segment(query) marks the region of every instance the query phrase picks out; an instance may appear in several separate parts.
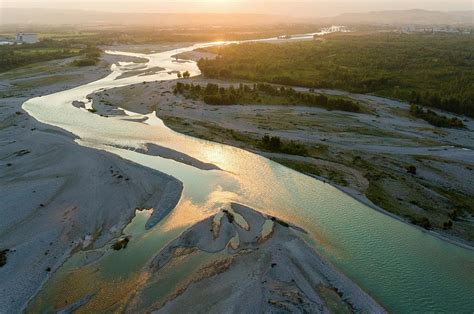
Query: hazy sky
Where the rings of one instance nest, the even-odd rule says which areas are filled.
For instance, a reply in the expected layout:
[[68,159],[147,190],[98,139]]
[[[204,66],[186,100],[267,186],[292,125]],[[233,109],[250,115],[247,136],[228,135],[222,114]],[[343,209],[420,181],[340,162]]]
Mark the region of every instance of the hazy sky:
[[448,11],[459,10],[474,10],[474,0],[337,0],[333,1],[327,0],[302,0],[298,1],[266,0],[176,0],[140,0],[136,1],[110,0],[0,0],[0,9],[5,7],[68,8],[107,11],[186,13],[193,12],[231,12],[264,13],[317,16],[333,15],[346,12],[363,12],[373,10],[394,10],[419,8],[423,9]]

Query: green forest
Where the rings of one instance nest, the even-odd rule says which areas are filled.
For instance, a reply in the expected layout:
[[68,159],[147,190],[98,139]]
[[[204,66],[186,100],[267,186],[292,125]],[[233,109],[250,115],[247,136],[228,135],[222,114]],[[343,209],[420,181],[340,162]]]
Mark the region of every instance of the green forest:
[[75,61],[74,65],[80,66],[93,65],[97,63],[99,59],[101,51],[97,47],[91,46],[84,48],[77,48],[78,46],[66,41],[59,41],[46,39],[34,44],[8,45],[0,46],[0,72],[6,71],[23,66],[39,62],[42,62],[78,56],[84,56],[80,59]]
[[455,34],[413,34],[379,33],[366,34],[346,33],[326,36],[311,41],[280,44],[262,43],[250,43],[210,48],[206,49],[219,55],[215,60],[201,59],[198,64],[205,77],[225,79],[239,79],[288,85],[318,88],[333,88],[362,93],[368,93],[405,100],[419,105],[437,108],[474,117],[474,36]]

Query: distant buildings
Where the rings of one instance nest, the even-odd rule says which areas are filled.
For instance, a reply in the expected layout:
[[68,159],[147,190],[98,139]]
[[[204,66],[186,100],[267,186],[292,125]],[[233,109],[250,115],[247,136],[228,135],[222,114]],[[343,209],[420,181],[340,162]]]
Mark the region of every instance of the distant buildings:
[[10,39],[8,38],[0,37],[0,45],[12,45],[15,43]]
[[31,44],[39,42],[38,35],[35,33],[25,33],[21,32],[16,34],[16,43],[22,43]]

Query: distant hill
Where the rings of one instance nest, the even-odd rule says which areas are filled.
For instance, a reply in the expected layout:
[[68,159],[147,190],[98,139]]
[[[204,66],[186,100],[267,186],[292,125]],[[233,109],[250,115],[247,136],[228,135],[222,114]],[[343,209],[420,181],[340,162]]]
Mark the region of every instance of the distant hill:
[[35,25],[137,25],[160,26],[183,25],[220,25],[224,26],[233,25],[245,25],[268,24],[288,22],[294,21],[294,19],[281,15],[247,14],[207,14],[203,13],[191,14],[131,13],[118,13],[91,11],[70,9],[29,9],[1,8],[0,25],[26,25],[30,24]]
[[335,17],[325,18],[320,20],[328,23],[349,24],[378,24],[401,25],[408,24],[431,25],[446,25],[469,24],[474,24],[474,11],[446,12],[415,9],[413,10],[376,11],[364,13],[347,13],[339,15]]
[[0,13],[0,25],[80,25],[87,26],[94,25],[159,26],[163,27],[180,25],[187,26],[191,25],[198,26],[208,25],[219,26],[242,25],[255,25],[285,23],[299,23],[350,24],[368,24],[403,25],[407,24],[434,25],[438,24],[449,25],[469,24],[474,25],[474,11],[460,11],[452,12],[430,11],[417,9],[409,10],[375,11],[364,13],[348,13],[326,18],[299,18],[290,16],[292,11],[289,11],[288,15],[266,14],[250,14],[240,13],[236,14],[218,13],[185,13],[181,14],[165,13],[126,13],[71,9],[13,8],[1,8]]

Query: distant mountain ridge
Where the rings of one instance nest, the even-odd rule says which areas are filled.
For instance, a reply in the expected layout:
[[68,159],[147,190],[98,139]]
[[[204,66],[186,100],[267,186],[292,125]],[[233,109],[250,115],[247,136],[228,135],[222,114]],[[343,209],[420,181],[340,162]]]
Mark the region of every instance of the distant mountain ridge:
[[447,25],[470,24],[474,24],[474,10],[470,11],[456,11],[450,12],[432,11],[417,9],[410,10],[377,11],[375,11],[364,13],[347,13],[332,17],[322,19],[320,20],[333,23],[352,24],[383,24],[396,25],[409,24],[432,25]]
[[0,13],[0,25],[96,25],[157,26],[161,27],[181,25],[185,26],[194,25],[198,26],[207,25],[219,26],[238,25],[256,25],[286,23],[303,23],[336,24],[342,25],[355,24],[404,25],[408,24],[431,25],[474,25],[474,10],[468,11],[456,11],[448,12],[423,10],[419,9],[405,10],[375,11],[363,13],[345,13],[333,17],[319,18],[299,18],[291,16],[291,11],[288,15],[266,14],[238,13],[136,13],[107,12],[72,9],[14,8],[1,8]]
[[0,10],[0,25],[9,25],[13,24],[32,25],[139,25],[160,26],[183,25],[241,25],[268,24],[295,21],[291,17],[280,15],[252,14],[238,13],[234,14],[218,13],[186,13],[182,14],[164,13],[128,13],[106,12],[71,9],[32,9],[4,8]]

